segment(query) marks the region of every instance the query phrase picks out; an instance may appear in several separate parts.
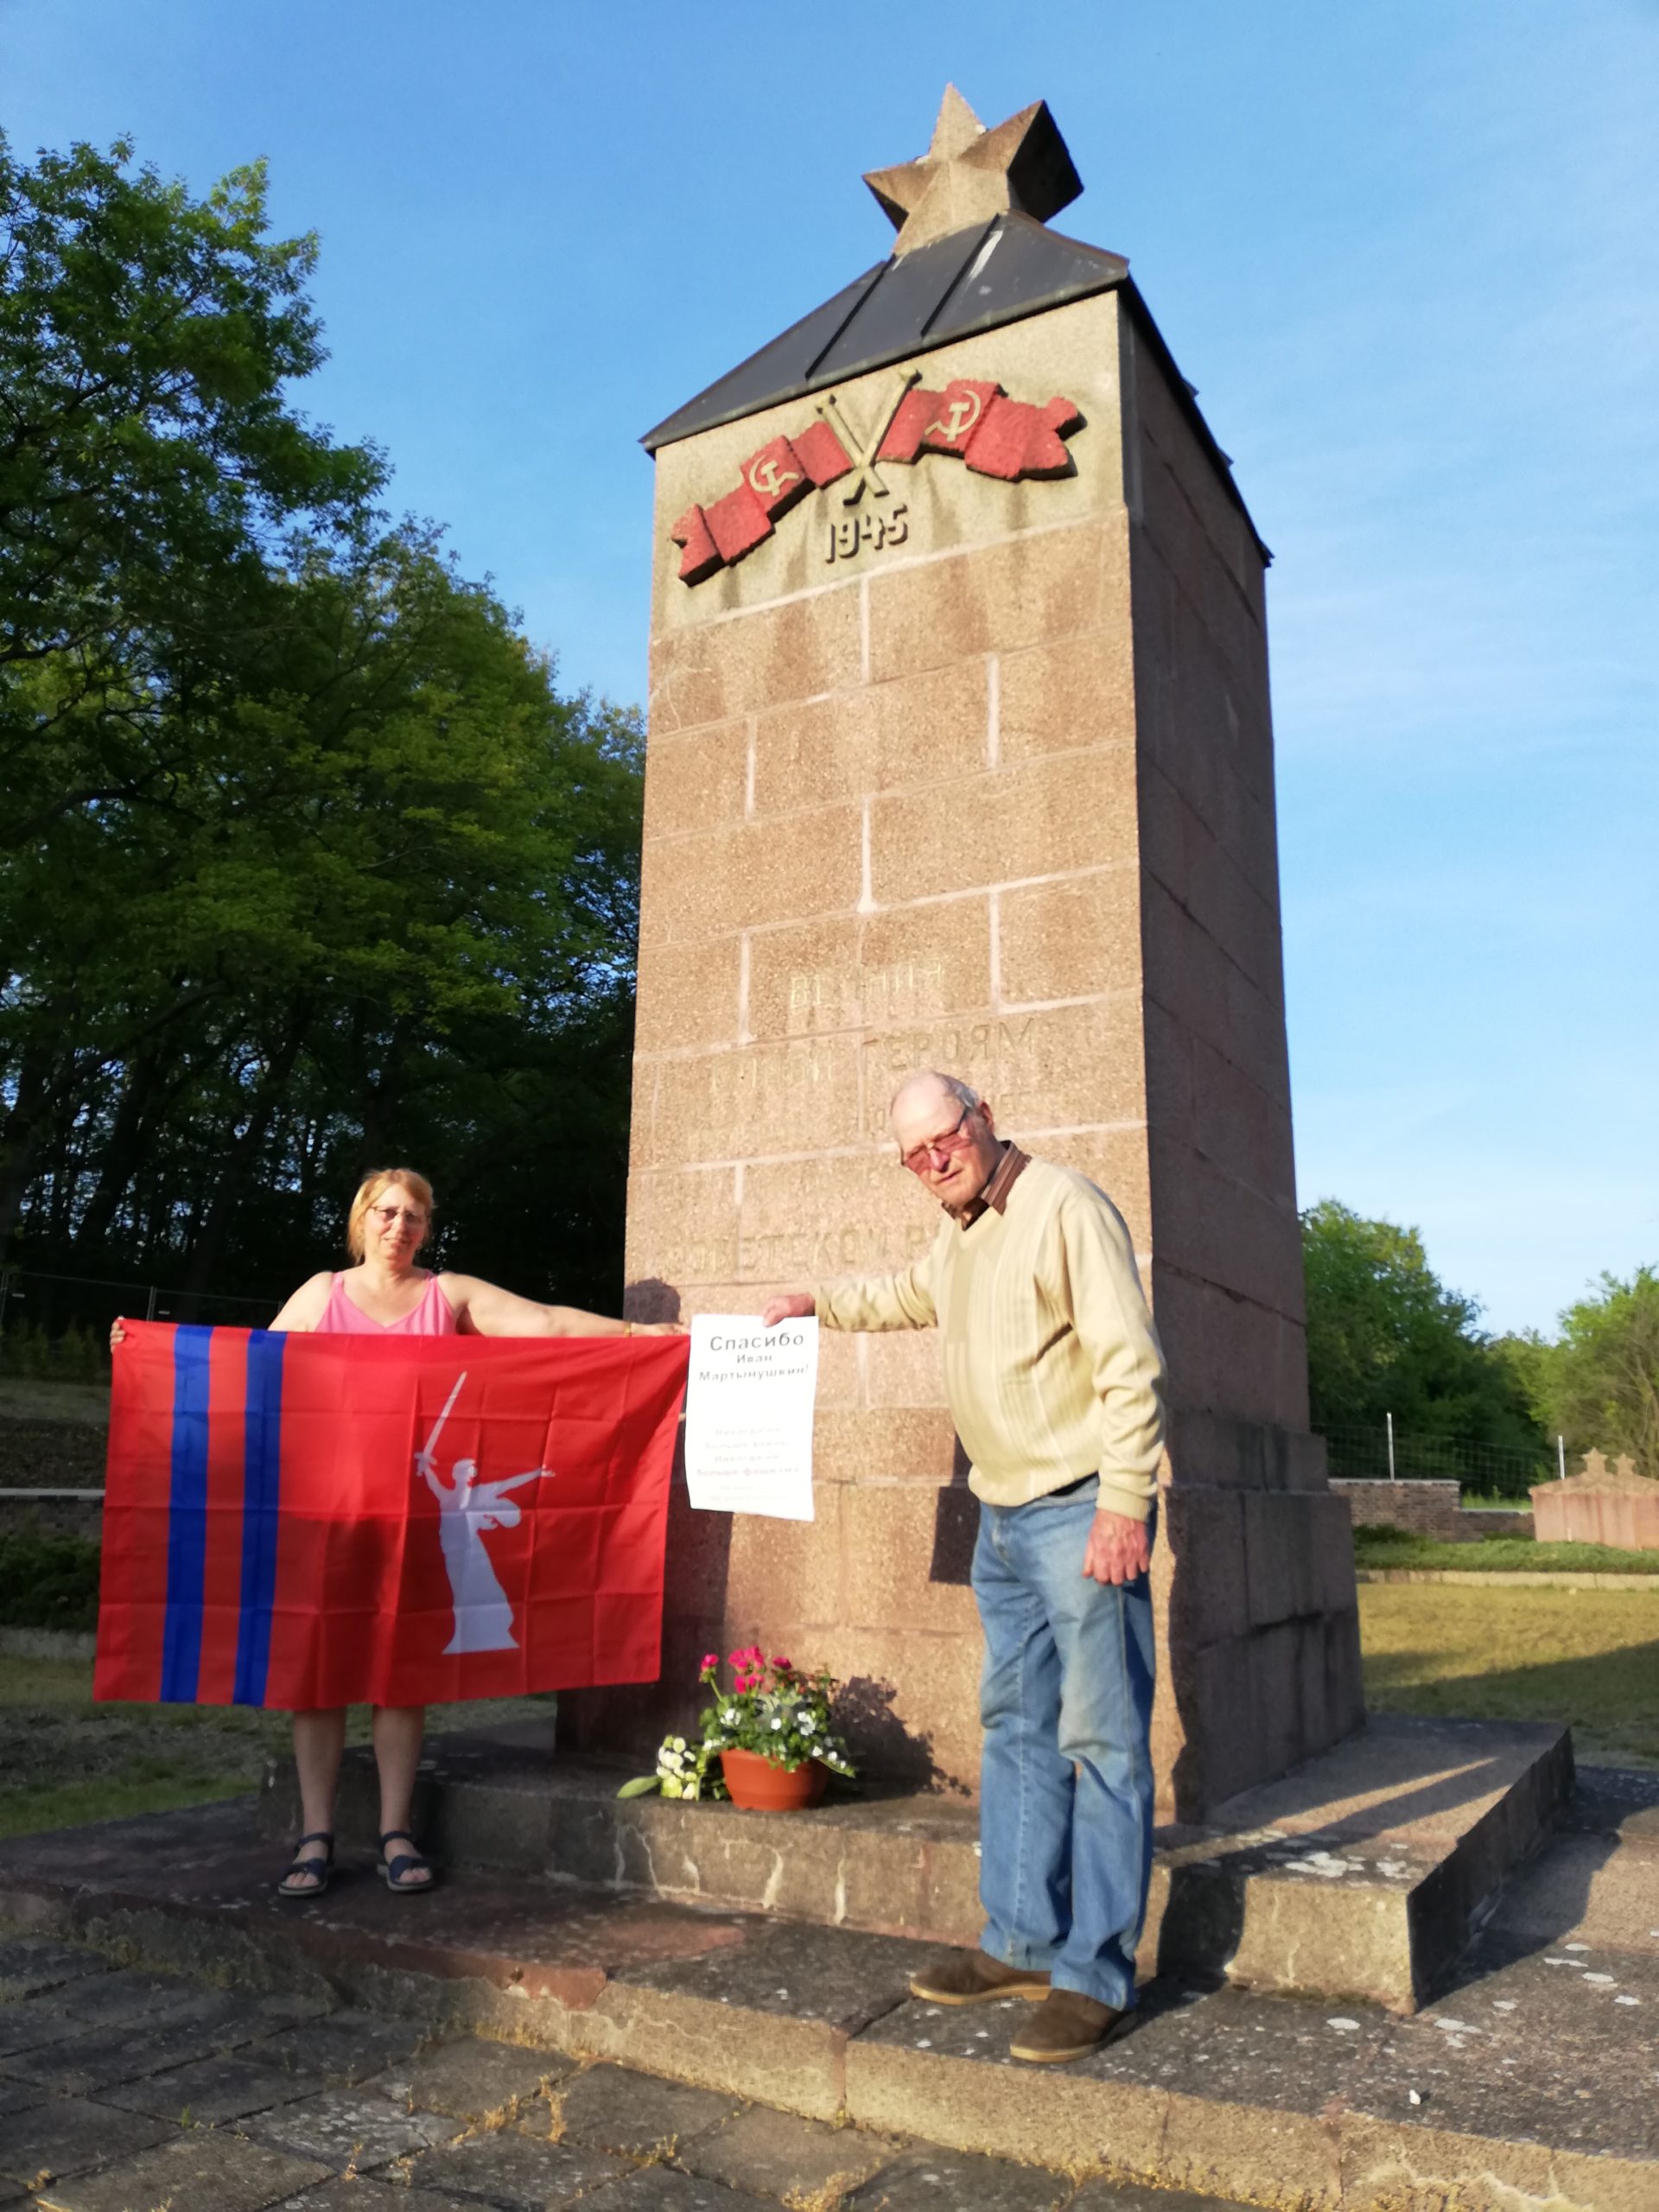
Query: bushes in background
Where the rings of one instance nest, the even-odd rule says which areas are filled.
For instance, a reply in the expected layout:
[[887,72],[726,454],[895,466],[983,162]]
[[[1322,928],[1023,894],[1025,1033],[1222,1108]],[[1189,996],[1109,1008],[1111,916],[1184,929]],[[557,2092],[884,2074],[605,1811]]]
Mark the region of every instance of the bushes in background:
[[97,1625],[100,1554],[99,1546],[81,1538],[27,1533],[0,1536],[0,1626],[79,1630],[91,1630]]

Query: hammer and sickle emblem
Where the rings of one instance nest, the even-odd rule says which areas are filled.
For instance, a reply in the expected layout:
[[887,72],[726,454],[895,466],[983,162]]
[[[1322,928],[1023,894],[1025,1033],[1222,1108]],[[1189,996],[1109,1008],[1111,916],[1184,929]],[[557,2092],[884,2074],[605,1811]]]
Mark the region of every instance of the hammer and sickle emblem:
[[950,418],[949,423],[937,420],[928,425],[925,435],[938,435],[953,445],[976,426],[982,410],[982,402],[979,394],[971,392],[950,401],[946,410]]
[[843,505],[856,505],[868,484],[874,498],[889,497],[889,490],[876,471],[874,458],[907,391],[921,375],[918,369],[899,372],[889,389],[890,397],[878,409],[874,425],[868,440],[861,442],[852,434],[834,392],[815,404],[816,410],[835,434],[854,466],[849,489],[843,493]]
[[800,472],[788,469],[780,474],[776,459],[766,459],[762,466],[759,461],[750,467],[748,479],[751,489],[772,501],[776,501],[781,495],[785,486],[800,480]]

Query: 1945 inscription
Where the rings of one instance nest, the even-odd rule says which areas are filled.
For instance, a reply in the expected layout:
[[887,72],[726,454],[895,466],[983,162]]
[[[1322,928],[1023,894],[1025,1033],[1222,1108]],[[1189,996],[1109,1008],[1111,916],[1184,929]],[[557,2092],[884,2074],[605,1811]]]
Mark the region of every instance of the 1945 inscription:
[[846,561],[864,550],[880,550],[895,548],[908,542],[907,509],[902,503],[887,511],[851,514],[829,521],[826,533],[825,562]]

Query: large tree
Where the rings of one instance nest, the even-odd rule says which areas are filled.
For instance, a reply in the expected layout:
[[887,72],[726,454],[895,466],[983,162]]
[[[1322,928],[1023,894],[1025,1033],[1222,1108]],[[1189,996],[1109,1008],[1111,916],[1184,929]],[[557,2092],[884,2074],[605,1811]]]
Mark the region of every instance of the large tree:
[[1610,1455],[1628,1453],[1643,1474],[1659,1478],[1659,1270],[1639,1266],[1627,1281],[1605,1273],[1595,1293],[1569,1307],[1560,1317],[1560,1337],[1552,1343],[1535,1334],[1506,1341],[1502,1347],[1520,1376],[1539,1417],[1552,1433],[1565,1435],[1576,1452],[1595,1447]]
[[281,1288],[333,1244],[344,1193],[366,1162],[400,1154],[435,1174],[458,1258],[587,1302],[618,1290],[640,783],[638,716],[568,696],[491,590],[461,578],[429,527],[390,524],[373,505],[385,471],[371,448],[338,447],[295,412],[285,391],[322,358],[305,286],[314,245],[265,239],[261,175],[243,171],[202,201],[133,166],[127,148],[18,165],[0,149],[0,727],[10,801],[0,849],[0,1230],[25,1265],[141,1274],[190,1289]]
[[7,801],[0,818],[0,967],[11,1070],[0,1123],[0,1234],[8,1224],[55,1112],[115,1034],[137,1052],[190,1011],[192,989],[183,980],[170,997],[102,988],[92,1035],[70,1060],[54,1050],[68,1004],[90,995],[83,949],[119,922],[126,887],[156,882],[150,830],[164,830],[197,773],[191,706],[229,694],[249,643],[262,632],[277,584],[269,556],[295,527],[343,543],[368,531],[385,466],[369,448],[338,446],[292,409],[284,389],[322,360],[319,326],[303,290],[317,251],[314,239],[269,240],[262,170],[239,170],[202,200],[134,162],[125,142],[105,155],[85,145],[23,165],[0,136],[0,741]]
[[1316,1429],[1382,1428],[1388,1414],[1402,1435],[1460,1440],[1541,1457],[1543,1434],[1513,1370],[1480,1330],[1478,1304],[1443,1285],[1429,1266],[1419,1232],[1386,1221],[1367,1219],[1329,1198],[1302,1214],[1312,1416]]
[[41,674],[0,692],[0,735],[8,769],[7,840],[24,844],[48,818],[104,798],[163,792],[175,758],[157,744],[153,703],[188,658],[200,682],[216,669],[218,641],[259,621],[268,582],[264,557],[298,518],[315,531],[359,532],[385,477],[382,459],[368,446],[340,446],[302,418],[286,393],[324,359],[318,321],[304,291],[318,251],[315,238],[270,239],[262,167],[238,170],[202,200],[134,161],[124,141],[105,154],[85,145],[23,165],[0,134],[0,668]]

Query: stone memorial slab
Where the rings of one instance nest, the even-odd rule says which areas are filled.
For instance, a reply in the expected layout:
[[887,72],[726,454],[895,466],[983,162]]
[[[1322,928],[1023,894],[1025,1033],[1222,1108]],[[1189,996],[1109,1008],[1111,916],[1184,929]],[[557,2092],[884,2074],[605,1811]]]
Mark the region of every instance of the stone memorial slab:
[[1579,1473],[1532,1489],[1534,1533],[1539,1541],[1580,1541],[1626,1549],[1659,1549],[1659,1482],[1640,1474],[1630,1455],[1619,1455],[1611,1466],[1600,1450],[1585,1454]]

